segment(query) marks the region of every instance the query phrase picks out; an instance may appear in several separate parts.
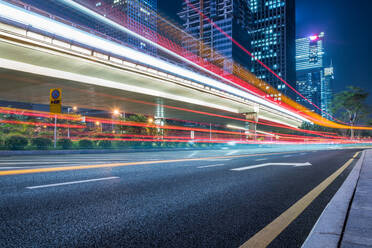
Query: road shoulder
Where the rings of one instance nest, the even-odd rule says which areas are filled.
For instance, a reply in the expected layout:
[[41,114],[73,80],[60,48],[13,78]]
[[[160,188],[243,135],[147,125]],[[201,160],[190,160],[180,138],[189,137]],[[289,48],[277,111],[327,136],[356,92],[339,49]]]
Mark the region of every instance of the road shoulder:
[[[351,218],[347,218],[349,210],[351,204],[354,204],[354,193],[359,185],[358,181],[362,170],[365,166],[366,159],[372,160],[372,150],[364,150],[362,153],[360,158],[351,172],[340,188],[336,193],[323,212],[304,243],[301,248],[311,248],[315,247],[320,248],[324,247],[331,248],[338,248],[344,233],[345,223]],[[345,228],[345,235],[347,231]]]

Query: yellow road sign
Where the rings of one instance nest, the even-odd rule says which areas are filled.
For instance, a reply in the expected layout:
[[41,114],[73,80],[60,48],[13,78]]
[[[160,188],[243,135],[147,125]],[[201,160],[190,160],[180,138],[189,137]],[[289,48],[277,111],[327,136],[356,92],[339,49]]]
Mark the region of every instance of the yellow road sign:
[[62,90],[58,88],[55,88],[50,90],[50,112],[53,113],[61,113],[62,111]]

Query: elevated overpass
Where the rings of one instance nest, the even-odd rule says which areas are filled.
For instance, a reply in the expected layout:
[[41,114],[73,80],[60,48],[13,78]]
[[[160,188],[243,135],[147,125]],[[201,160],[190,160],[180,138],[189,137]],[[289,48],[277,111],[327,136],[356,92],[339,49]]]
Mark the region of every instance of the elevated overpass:
[[[4,100],[48,104],[49,88],[59,87],[63,89],[64,105],[106,110],[114,108],[118,108],[130,113],[138,113],[169,118],[237,125],[241,125],[245,113],[257,113],[259,119],[295,127],[308,120],[296,112],[292,112],[278,105],[250,93],[188,70],[142,53],[85,31],[1,1],[0,3],[0,99]],[[232,118],[203,114],[206,113],[217,113]]]

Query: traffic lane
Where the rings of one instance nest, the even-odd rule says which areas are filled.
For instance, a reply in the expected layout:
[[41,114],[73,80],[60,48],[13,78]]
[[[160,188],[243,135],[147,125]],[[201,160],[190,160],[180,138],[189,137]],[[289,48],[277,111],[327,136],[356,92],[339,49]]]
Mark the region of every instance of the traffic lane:
[[305,241],[319,217],[334,195],[341,186],[362,154],[360,154],[354,161],[341,175],[323,191],[318,198],[316,198],[304,212],[276,238],[268,247],[274,248],[277,247],[283,247],[283,244],[286,244],[286,247],[300,247]]
[[34,156],[26,157],[22,159],[17,157],[13,159],[9,158],[0,160],[0,170],[12,169],[21,168],[19,169],[36,167],[40,168],[54,166],[67,166],[74,165],[97,164],[123,163],[126,162],[151,161],[170,159],[182,159],[204,157],[208,156],[212,157],[219,156],[229,156],[233,154],[239,155],[240,154],[253,154],[252,151],[231,150],[233,151],[222,150],[224,151],[203,151],[174,152],[144,153],[137,154],[133,153],[123,154],[103,154],[86,157],[86,155],[64,155],[60,157],[58,156]]
[[[31,174],[30,176],[6,177],[2,176],[2,180],[0,182],[0,193],[12,192],[15,190],[23,190],[24,188],[33,184],[52,184],[58,182],[78,180],[87,180],[91,178],[98,178],[114,176],[113,172],[122,169],[127,177],[134,178],[137,173],[147,173],[152,174],[152,170],[161,170],[176,169],[179,167],[195,167],[199,169],[205,169],[219,166],[221,170],[225,170],[227,168],[239,168],[245,165],[250,165],[273,162],[282,162],[288,160],[287,162],[307,162],[313,157],[310,152],[297,152],[295,153],[284,153],[260,154],[242,155],[242,157],[230,156],[216,158],[212,157],[206,159],[194,160],[185,159],[175,163],[162,163],[157,161],[153,161],[153,164],[143,165],[132,165],[114,168],[89,169],[87,172],[83,173],[76,172],[68,173],[64,172],[60,173],[55,173],[51,172],[47,174],[41,173]],[[323,156],[328,154],[328,150],[315,153],[319,156]],[[180,169],[176,173],[183,175],[184,171]],[[78,166],[74,169],[79,170]],[[167,175],[165,172],[161,175]]]
[[[129,154],[115,154],[115,157],[111,154],[97,154],[93,157],[79,157],[82,155],[65,155],[62,157],[40,156],[31,156],[32,161],[19,158],[13,160],[9,157],[0,162],[0,176],[3,174],[2,171],[13,170],[24,170],[36,168],[61,167],[64,166],[68,167],[81,165],[83,166],[95,164],[100,165],[116,163],[120,163],[161,161],[164,159],[186,159],[201,158],[207,155],[211,157],[222,156],[232,157],[241,156],[245,156],[276,155],[287,154],[286,157],[292,157],[293,155],[304,154],[307,152],[318,152],[316,151],[308,151],[282,152],[260,153],[256,154],[251,151],[243,150],[231,150],[224,153],[213,153],[213,151],[209,151],[209,154],[202,154],[198,151],[189,152],[186,157],[184,152],[173,152],[171,156],[167,156],[163,152],[152,154],[154,153],[148,153],[138,157],[135,159],[130,159],[126,157]],[[263,158],[262,161],[267,159]],[[231,155],[236,154],[238,155]]]
[[[326,159],[330,151],[324,151],[322,152],[317,152],[315,156],[310,153],[302,153],[291,158],[284,157],[286,155],[273,155],[236,158],[214,159],[195,161],[190,161],[165,164],[158,163],[147,165],[137,165],[113,168],[92,169],[81,171],[78,170],[69,172],[43,173],[39,173],[27,175],[11,176],[2,176],[0,182],[0,191],[3,195],[8,194],[12,195],[16,192],[21,191],[25,191],[26,187],[33,186],[67,182],[73,181],[86,180],[116,176],[124,177],[128,183],[136,184],[137,183],[143,184],[147,182],[146,180],[153,180],[153,177],[159,177],[161,180],[174,177],[191,177],[199,171],[193,169],[205,170],[209,173],[218,170],[224,171],[228,169],[239,168],[243,166],[274,162],[296,162],[301,163],[311,161],[315,158]],[[326,174],[330,174],[334,169],[330,167],[325,168],[329,170]],[[340,153],[340,151],[331,151],[331,153]],[[269,166],[270,170],[275,168],[275,166]],[[320,167],[323,172],[324,168]]]
[[212,156],[225,156],[260,153],[297,153],[301,151],[307,151],[311,150],[311,147],[304,146],[300,146],[295,149],[293,147],[289,150],[284,146],[281,148],[262,148],[240,149],[236,149],[208,150],[174,151],[150,152],[120,153],[96,154],[77,154],[55,155],[40,155],[18,156],[4,156],[0,157],[0,170],[12,169],[14,167],[18,167],[27,168],[35,166],[40,167],[57,166],[98,163],[132,162],[147,160],[149,161],[156,160],[180,158],[194,158]]
[[[247,173],[233,172],[219,168],[198,171],[195,167],[186,167],[178,166],[176,170],[159,166],[134,166],[130,168],[151,167],[152,174],[141,172],[138,178],[128,175],[128,168],[115,168],[115,171],[125,174],[120,180],[39,190],[24,192],[22,197],[8,197],[2,200],[0,213],[5,214],[4,208],[12,210],[1,218],[5,220],[1,226],[8,225],[8,229],[1,233],[13,239],[17,246],[29,245],[47,246],[60,244],[66,246],[109,246],[114,247],[124,243],[126,247],[137,246],[157,246],[197,247],[204,243],[208,246],[237,246],[241,244],[263,225],[268,223],[302,196],[307,189],[298,190],[303,187],[304,179],[310,178],[309,174],[303,172],[303,168],[277,167],[252,170]],[[287,184],[289,178],[297,177],[298,183]],[[326,159],[333,159],[345,154],[336,153]],[[240,158],[239,161],[230,160],[240,166],[245,160]],[[310,171],[317,167],[316,163],[324,161],[322,157],[319,161],[312,161],[315,165]],[[74,171],[84,174],[89,171]],[[319,175],[317,171],[315,175],[317,180]],[[19,235],[22,229],[23,237]]]
[[[281,162],[300,163],[311,161],[315,158],[326,158],[329,154],[328,150],[321,152],[317,152],[315,157],[309,153],[300,153],[299,155],[289,158],[284,155],[277,155],[245,157],[240,158],[212,159],[197,161],[191,161],[163,164],[159,163],[147,165],[137,165],[114,168],[93,169],[82,172],[78,170],[69,172],[45,173],[39,173],[28,175],[23,175],[6,177],[2,176],[0,182],[0,192],[3,194],[13,194],[18,191],[24,191],[26,187],[41,185],[93,179],[98,178],[110,177],[119,175],[123,172],[123,176],[129,182],[134,184],[138,183],[142,183],[143,175],[152,175],[149,177],[151,181],[153,176],[157,176],[166,179],[170,177],[180,177],[193,176],[193,173],[198,173],[192,169],[195,168],[212,172],[215,170],[222,170],[239,168],[251,165],[253,166],[257,164],[274,162],[273,163]],[[329,175],[334,168],[327,167]],[[276,165],[268,166],[268,167],[274,170]],[[319,163],[323,166],[319,168],[324,172],[323,163]],[[332,151],[337,154],[341,151]]]

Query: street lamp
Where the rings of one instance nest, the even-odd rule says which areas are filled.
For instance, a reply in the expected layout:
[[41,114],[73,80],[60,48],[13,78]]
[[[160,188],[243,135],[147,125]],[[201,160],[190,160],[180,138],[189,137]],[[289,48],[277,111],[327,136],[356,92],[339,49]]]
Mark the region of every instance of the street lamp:
[[[77,107],[75,106],[71,107],[73,108],[69,107],[67,109],[67,113],[70,114],[70,111],[76,112],[77,111]],[[70,130],[68,126],[68,139],[70,139]]]
[[121,116],[120,110],[118,109],[114,109],[112,113],[112,132],[115,133],[114,130],[114,121],[115,117]]
[[102,132],[102,124],[98,121],[96,121],[95,124],[99,129],[100,127],[100,132]]
[[117,116],[121,113],[120,112],[118,109],[114,109],[113,111],[113,115],[116,116]]

